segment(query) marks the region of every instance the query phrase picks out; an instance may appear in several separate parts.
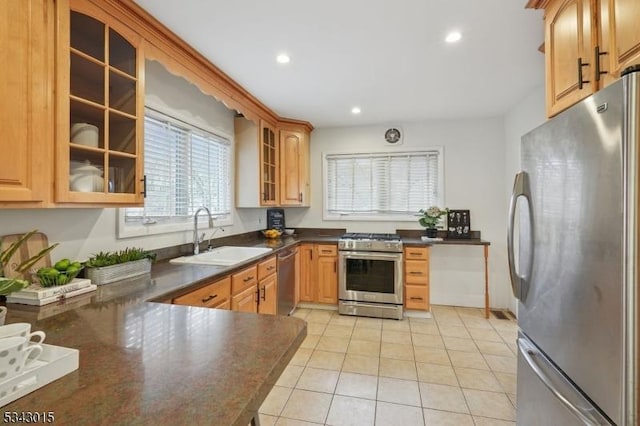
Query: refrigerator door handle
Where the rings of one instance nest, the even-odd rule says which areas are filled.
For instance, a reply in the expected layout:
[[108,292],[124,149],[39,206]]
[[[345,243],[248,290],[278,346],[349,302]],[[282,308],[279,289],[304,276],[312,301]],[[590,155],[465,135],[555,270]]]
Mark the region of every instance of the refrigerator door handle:
[[571,412],[586,425],[594,426],[603,425],[611,424],[599,416],[597,417],[590,411],[573,403],[563,395],[561,391],[557,389],[553,382],[538,364],[534,358],[540,355],[537,349],[523,338],[518,338],[518,346],[520,353],[529,366],[536,375],[550,392]]
[[[507,232],[507,248],[510,277],[513,292],[514,296],[524,302],[528,289],[528,283],[533,265],[533,221],[530,189],[528,175],[524,172],[520,172],[515,177],[514,184],[509,206],[509,218]],[[526,274],[522,275],[518,274],[515,264],[514,239],[515,235],[514,228],[517,202],[519,197],[524,197],[527,202],[529,217],[530,244],[529,255]]]

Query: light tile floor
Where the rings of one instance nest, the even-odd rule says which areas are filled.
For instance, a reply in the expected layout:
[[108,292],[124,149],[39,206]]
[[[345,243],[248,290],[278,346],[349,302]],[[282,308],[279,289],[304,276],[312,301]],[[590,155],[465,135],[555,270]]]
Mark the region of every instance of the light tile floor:
[[433,319],[406,318],[402,321],[343,316],[334,311],[314,309],[299,309],[293,314],[307,321],[309,334],[259,410],[262,426],[281,425],[403,425],[441,425],[462,426],[515,425],[516,381],[516,346],[517,326],[516,321],[484,318],[482,309],[441,306],[432,306]]

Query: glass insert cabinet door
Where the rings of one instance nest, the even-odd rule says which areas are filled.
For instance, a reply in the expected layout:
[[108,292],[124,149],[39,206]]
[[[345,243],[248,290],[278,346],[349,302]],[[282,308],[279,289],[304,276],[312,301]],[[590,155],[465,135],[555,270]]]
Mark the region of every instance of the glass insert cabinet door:
[[60,65],[60,75],[69,77],[58,79],[59,113],[56,147],[56,202],[66,202],[142,205],[144,186],[142,163],[142,86],[143,59],[139,49],[140,37],[117,23],[103,11],[87,2],[72,0],[66,10],[59,10],[60,22],[58,61]]
[[261,130],[260,140],[261,148],[260,154],[261,158],[260,162],[261,166],[261,196],[260,205],[278,205],[278,149],[275,126],[272,126],[261,120],[260,126]]

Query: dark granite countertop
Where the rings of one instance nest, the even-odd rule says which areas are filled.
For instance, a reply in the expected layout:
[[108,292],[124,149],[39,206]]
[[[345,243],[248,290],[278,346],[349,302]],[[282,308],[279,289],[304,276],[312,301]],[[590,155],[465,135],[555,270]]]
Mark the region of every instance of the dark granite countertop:
[[439,230],[437,236],[443,240],[439,241],[423,241],[420,236],[424,235],[424,230],[406,230],[398,229],[397,232],[400,235],[405,246],[420,246],[443,245],[473,245],[488,246],[492,243],[486,240],[482,240],[480,231],[471,231],[471,238],[467,239],[447,239],[447,232],[445,231]]
[[402,237],[403,245],[408,246],[420,246],[443,245],[476,245],[487,246],[491,244],[490,242],[485,240],[479,239],[444,239],[441,241],[424,241],[419,238]]
[[[169,301],[176,295],[188,292],[222,274],[232,273],[255,260],[231,267],[187,265],[162,262],[153,265],[151,275],[99,286],[97,291],[43,307],[9,304],[6,322],[31,322],[32,329],[46,331],[45,343],[78,349],[80,353],[80,366],[78,370],[3,407],[4,411],[53,411],[58,424],[184,424],[247,425],[290,360],[306,335],[306,323],[298,318],[244,313],[157,303],[152,301]],[[275,250],[264,257],[299,243],[296,237],[273,241],[257,240],[248,245],[271,247]]]

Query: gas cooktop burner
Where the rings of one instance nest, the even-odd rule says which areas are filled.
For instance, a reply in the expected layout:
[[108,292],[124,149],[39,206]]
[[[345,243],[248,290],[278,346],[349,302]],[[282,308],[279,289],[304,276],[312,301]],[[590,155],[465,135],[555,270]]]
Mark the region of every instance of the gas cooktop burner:
[[376,233],[346,233],[340,238],[346,240],[360,240],[383,241],[400,241],[400,237],[398,234]]

